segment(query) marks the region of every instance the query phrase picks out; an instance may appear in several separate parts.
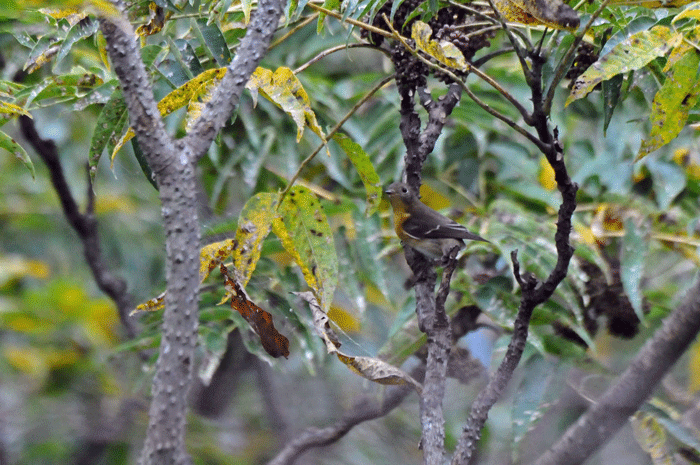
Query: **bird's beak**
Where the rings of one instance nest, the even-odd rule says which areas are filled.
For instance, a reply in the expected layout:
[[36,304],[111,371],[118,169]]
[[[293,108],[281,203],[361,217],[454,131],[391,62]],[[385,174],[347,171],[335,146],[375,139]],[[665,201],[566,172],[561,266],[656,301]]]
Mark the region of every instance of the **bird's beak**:
[[388,188],[383,192],[387,195],[391,195],[395,193],[395,191],[391,188],[390,187]]

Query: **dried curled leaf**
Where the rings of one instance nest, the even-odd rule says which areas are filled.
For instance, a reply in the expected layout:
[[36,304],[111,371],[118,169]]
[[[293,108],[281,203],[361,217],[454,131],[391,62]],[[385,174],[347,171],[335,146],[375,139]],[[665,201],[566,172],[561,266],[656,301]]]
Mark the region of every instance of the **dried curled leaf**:
[[398,368],[380,359],[372,357],[347,355],[339,351],[340,343],[337,336],[331,327],[327,315],[322,309],[313,293],[309,292],[294,293],[307,302],[312,312],[315,330],[325,342],[328,353],[335,353],[340,361],[356,373],[369,380],[381,384],[390,385],[411,384],[419,394],[422,390],[422,385],[406,373]]
[[405,372],[377,358],[362,356],[349,356],[337,351],[337,358],[341,361],[353,371],[363,377],[369,380],[380,384],[389,385],[396,385],[409,384],[413,386],[419,394],[422,392],[422,385]]
[[227,268],[221,263],[220,269],[225,278],[226,291],[231,298],[231,308],[240,313],[243,317],[251,326],[260,339],[262,346],[269,355],[276,358],[282,356],[286,358],[289,356],[289,340],[277,331],[272,320],[272,315],[261,308],[250,300],[245,292],[236,281],[229,273]]

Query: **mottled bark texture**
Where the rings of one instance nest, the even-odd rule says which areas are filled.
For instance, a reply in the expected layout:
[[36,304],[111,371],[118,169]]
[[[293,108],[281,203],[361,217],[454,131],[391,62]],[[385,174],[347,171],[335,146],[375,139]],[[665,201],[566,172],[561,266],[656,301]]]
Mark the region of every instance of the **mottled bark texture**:
[[[205,109],[190,135],[181,140],[175,140],[166,132],[149,83],[149,77],[140,56],[137,39],[130,25],[124,20],[101,19],[101,29],[107,42],[107,50],[120,83],[129,112],[130,121],[145,157],[155,175],[159,189],[165,235],[167,290],[159,356],[152,387],[152,398],[147,435],[141,457],[142,464],[190,464],[191,460],[185,449],[184,442],[187,406],[187,396],[192,379],[194,350],[197,342],[200,230],[197,216],[196,163],[206,151],[214,138],[237,107],[244,85],[266,51],[273,33],[276,29],[282,10],[279,0],[264,0],[259,3],[247,32],[212,101]],[[119,8],[122,2],[115,2]]]

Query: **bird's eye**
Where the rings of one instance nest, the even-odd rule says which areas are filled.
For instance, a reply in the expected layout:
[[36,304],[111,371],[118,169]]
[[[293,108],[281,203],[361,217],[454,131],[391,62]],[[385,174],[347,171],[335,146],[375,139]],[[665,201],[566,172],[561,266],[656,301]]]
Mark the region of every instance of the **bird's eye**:
[[406,194],[408,193],[408,189],[404,186],[401,188],[402,192],[402,193]]

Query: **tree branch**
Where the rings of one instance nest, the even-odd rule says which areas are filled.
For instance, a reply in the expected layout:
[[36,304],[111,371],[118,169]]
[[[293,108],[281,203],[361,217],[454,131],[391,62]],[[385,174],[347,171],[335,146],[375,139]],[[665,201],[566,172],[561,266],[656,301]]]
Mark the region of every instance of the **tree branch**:
[[[314,427],[308,428],[298,436],[287,444],[267,465],[291,465],[301,455],[310,449],[316,447],[320,447],[334,443],[340,439],[358,424],[385,416],[400,404],[414,389],[409,385],[401,385],[387,388],[383,400],[377,402],[369,399],[365,396],[359,398],[349,410],[334,424],[325,428],[318,428]],[[419,367],[409,374],[419,380],[423,368]]]
[[[521,288],[522,293],[520,305],[514,324],[514,331],[504,358],[498,368],[472,405],[470,414],[459,440],[451,463],[455,465],[469,463],[479,439],[489,411],[502,394],[519,362],[526,344],[531,316],[535,307],[550,298],[556,288],[565,277],[574,250],[569,241],[569,236],[572,228],[571,218],[576,207],[576,194],[578,187],[570,178],[565,166],[562,148],[557,139],[557,132],[555,128],[552,135],[548,133],[541,136],[551,151],[545,153],[555,172],[555,178],[562,197],[562,203],[559,210],[555,240],[558,257],[555,267],[543,283],[530,273],[521,276],[516,250],[511,255],[514,275]],[[544,120],[536,123],[539,127],[546,126],[546,116],[541,112],[535,111],[534,115]],[[563,461],[558,463],[576,463]]]
[[[282,10],[278,0],[261,0],[258,5],[234,60],[192,131],[184,140],[176,141],[166,133],[138,47],[134,32],[126,21],[105,19],[100,22],[114,70],[119,78],[129,113],[131,123],[147,161],[156,175],[162,207],[163,223],[166,239],[166,274],[167,288],[160,349],[152,389],[152,397],[147,434],[140,460],[142,464],[191,464],[184,443],[188,392],[191,384],[195,347],[197,342],[200,228],[197,213],[197,193],[195,165],[238,104],[243,87],[266,51]],[[123,8],[122,1],[114,1]]]
[[282,11],[282,6],[280,0],[260,0],[244,36],[237,49],[236,55],[227,67],[227,71],[213,95],[203,110],[199,119],[195,122],[191,131],[185,138],[183,143],[191,151],[194,161],[199,160],[206,152],[214,139],[226,122],[237,109],[240,102],[240,97],[245,86],[266,52],[279,22]]
[[626,370],[590,408],[535,464],[539,465],[576,464],[580,463],[614,435],[628,420],[628,419],[652,393],[665,374],[688,348],[700,330],[700,278],[687,293],[679,308],[666,318],[662,326],[640,351]]
[[[129,314],[133,307],[134,300],[132,296],[127,290],[126,282],[121,278],[113,274],[104,262],[101,252],[101,242],[99,237],[97,220],[94,214],[94,194],[89,174],[87,191],[88,203],[85,213],[81,213],[66,180],[56,146],[53,141],[44,139],[39,136],[33,120],[26,116],[20,116],[19,120],[21,131],[24,137],[31,145],[48,168],[53,186],[59,198],[65,216],[68,222],[78,235],[82,243],[85,259],[99,288],[103,292],[115,303],[122,323],[129,338],[133,338],[137,332]],[[20,80],[18,75],[14,80]]]

